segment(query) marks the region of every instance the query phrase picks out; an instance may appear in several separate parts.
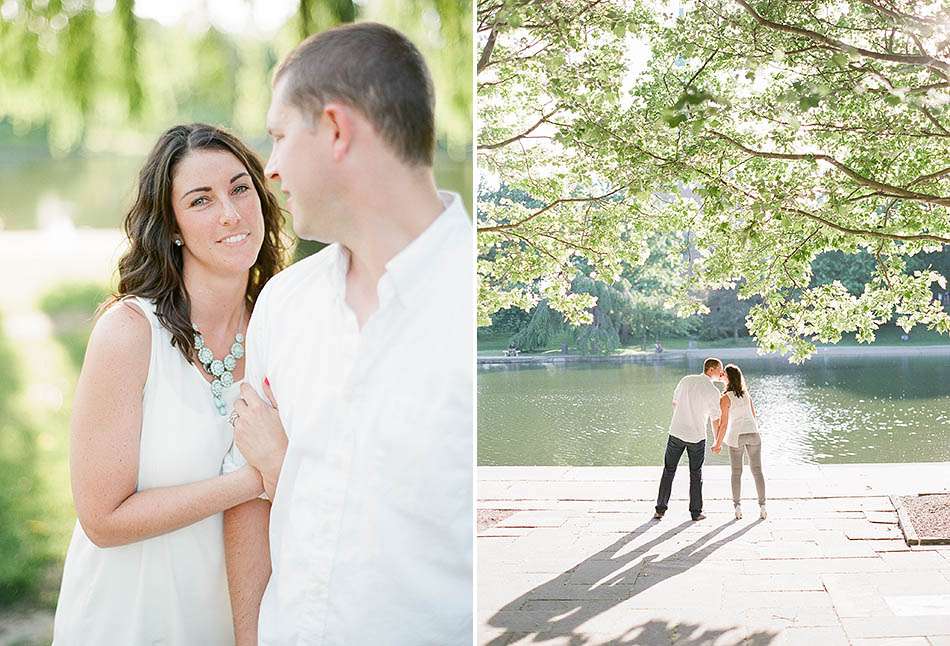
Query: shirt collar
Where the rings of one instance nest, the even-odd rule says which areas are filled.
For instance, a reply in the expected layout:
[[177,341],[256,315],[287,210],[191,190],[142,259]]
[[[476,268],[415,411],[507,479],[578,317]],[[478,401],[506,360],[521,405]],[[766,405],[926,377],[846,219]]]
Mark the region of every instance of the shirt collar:
[[[394,296],[407,305],[421,293],[420,287],[427,275],[436,270],[434,260],[454,227],[461,224],[467,227],[471,224],[460,196],[454,192],[439,191],[438,195],[444,206],[443,212],[420,234],[386,264],[386,271],[380,279],[378,290],[381,308]],[[350,253],[342,244],[335,243],[323,253],[333,253],[331,276],[333,290],[337,301],[342,301],[346,292],[346,278],[349,267]]]
[[388,291],[405,304],[409,304],[423,292],[421,288],[427,276],[438,270],[438,264],[435,260],[441,250],[446,247],[445,243],[455,227],[461,223],[468,227],[468,218],[460,196],[455,193],[439,191],[439,196],[445,208],[441,214],[416,238],[412,241],[386,264],[386,272],[380,280],[380,307]]
[[341,302],[345,296],[346,286],[346,277],[349,266],[349,251],[342,245],[338,243],[333,243],[330,249],[325,250],[324,253],[332,253],[332,267],[330,273],[330,277],[332,292],[336,301]]

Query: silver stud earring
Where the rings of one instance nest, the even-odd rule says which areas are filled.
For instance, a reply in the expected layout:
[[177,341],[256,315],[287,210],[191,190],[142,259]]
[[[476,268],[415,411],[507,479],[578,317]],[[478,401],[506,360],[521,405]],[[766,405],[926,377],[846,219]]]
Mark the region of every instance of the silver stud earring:
[[183,242],[181,238],[175,238],[174,243],[175,245],[179,247],[183,246]]

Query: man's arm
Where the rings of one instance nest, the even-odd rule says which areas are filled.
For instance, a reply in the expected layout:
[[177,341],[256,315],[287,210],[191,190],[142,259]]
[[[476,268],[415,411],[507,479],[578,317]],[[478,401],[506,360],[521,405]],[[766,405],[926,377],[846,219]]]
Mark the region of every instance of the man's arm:
[[269,550],[269,516],[271,504],[265,500],[255,499],[224,511],[224,538],[227,573],[235,637],[235,646],[258,646],[257,628],[261,601],[271,573]]
[[712,449],[714,452],[718,453],[721,447],[722,443],[728,424],[730,405],[729,398],[724,394],[720,400],[719,407],[720,405],[718,423],[715,429],[714,438],[714,445]]
[[[271,574],[269,542],[269,520],[271,504],[268,500],[257,498],[224,511],[223,523],[226,565],[235,637],[235,646],[258,646],[258,620],[262,598]],[[274,283],[268,283],[259,295],[246,331],[245,384],[261,384],[266,370],[269,329],[267,314],[270,290]],[[224,461],[223,470],[227,471],[248,462],[234,443]]]

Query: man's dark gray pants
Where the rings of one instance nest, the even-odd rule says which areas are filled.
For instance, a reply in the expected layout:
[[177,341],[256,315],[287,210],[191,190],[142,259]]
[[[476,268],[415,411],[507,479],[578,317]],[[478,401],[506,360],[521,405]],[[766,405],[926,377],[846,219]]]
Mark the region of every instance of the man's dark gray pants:
[[670,434],[666,449],[663,474],[661,478],[656,508],[657,512],[662,514],[666,512],[678,463],[684,451],[688,454],[690,477],[690,495],[689,510],[694,520],[702,511],[702,470],[705,454],[706,439],[693,443],[686,442]]

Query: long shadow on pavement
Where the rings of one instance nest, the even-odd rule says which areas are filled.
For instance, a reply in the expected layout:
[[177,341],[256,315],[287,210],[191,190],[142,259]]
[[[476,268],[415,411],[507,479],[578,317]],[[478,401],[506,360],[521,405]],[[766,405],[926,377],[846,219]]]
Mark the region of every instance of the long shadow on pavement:
[[[580,626],[600,614],[673,577],[682,574],[705,559],[719,548],[745,534],[763,521],[759,520],[724,538],[710,543],[715,536],[737,522],[733,520],[717,527],[669,556],[659,559],[648,551],[670,540],[694,522],[688,520],[622,555],[618,552],[657,525],[655,521],[646,522],[628,534],[571,568],[509,602],[489,619],[488,624],[505,632],[488,642],[488,646],[500,646],[532,634],[535,642],[567,638],[571,646],[587,644],[590,638],[577,630]],[[603,643],[611,646],[675,644],[685,646],[697,646],[714,643],[723,644],[722,636],[736,628],[711,629],[695,624],[651,620],[628,628],[620,636]],[[763,646],[772,642],[777,633],[760,631],[739,638],[737,643]],[[530,611],[532,615],[541,615],[541,623],[526,631],[523,623],[512,618],[530,602],[534,602]],[[589,582],[581,600],[574,597],[578,582]],[[649,567],[649,575],[640,577],[644,567]],[[643,560],[631,566],[638,558]]]

